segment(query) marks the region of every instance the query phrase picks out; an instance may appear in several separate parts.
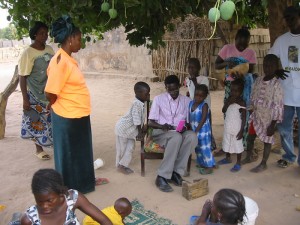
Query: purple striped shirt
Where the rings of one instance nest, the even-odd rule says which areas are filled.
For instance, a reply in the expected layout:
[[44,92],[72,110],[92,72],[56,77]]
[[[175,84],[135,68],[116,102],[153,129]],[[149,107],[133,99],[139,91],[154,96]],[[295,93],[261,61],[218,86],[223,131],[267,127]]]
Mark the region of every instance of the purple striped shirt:
[[180,120],[187,120],[189,101],[190,103],[191,99],[185,96],[179,94],[178,98],[174,100],[167,92],[164,93],[159,95],[155,97],[153,101],[148,119],[153,120],[162,125],[166,123],[171,125],[176,126],[178,125]]

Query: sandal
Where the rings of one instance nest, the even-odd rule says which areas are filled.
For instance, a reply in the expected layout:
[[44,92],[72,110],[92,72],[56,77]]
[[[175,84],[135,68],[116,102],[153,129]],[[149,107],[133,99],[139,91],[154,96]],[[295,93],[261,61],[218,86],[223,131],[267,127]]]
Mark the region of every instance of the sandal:
[[95,178],[95,186],[106,184],[110,183],[108,182],[110,181],[106,178]]
[[213,174],[211,173],[213,173],[213,169],[211,168],[205,168],[201,167],[203,168],[199,168],[199,173],[203,175]]
[[51,158],[49,154],[48,154],[44,151],[42,151],[38,153],[35,153],[35,156],[42,160],[50,160],[50,158]]
[[286,168],[290,165],[289,164],[286,160],[282,159],[278,160],[277,163],[278,167],[282,168]]
[[232,163],[233,162],[229,159],[225,158],[223,159],[219,161],[218,160],[218,165],[223,165]]
[[236,164],[229,170],[232,172],[237,172],[241,170],[241,166],[242,165]]

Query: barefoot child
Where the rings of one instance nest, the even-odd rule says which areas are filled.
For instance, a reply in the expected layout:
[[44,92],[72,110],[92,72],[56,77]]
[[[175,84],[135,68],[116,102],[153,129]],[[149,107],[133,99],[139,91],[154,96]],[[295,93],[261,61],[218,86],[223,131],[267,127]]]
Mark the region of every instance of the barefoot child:
[[195,90],[194,96],[194,100],[190,102],[189,107],[189,114],[188,121],[193,131],[197,134],[198,140],[198,144],[195,150],[197,157],[197,163],[200,168],[199,171],[202,174],[209,174],[213,172],[212,168],[216,165],[212,155],[211,146],[211,131],[210,114],[210,110],[205,100],[208,94],[208,87],[203,84],[200,85],[196,85]]
[[[101,211],[110,219],[113,224],[114,225],[124,225],[124,219],[130,214],[132,210],[132,206],[130,202],[127,198],[119,198],[114,204],[114,206],[111,206],[106,208],[102,210]],[[89,216],[86,216],[83,221],[83,225],[99,225],[99,223],[97,222]]]
[[39,169],[34,175],[32,179],[31,189],[35,199],[36,205],[31,206],[21,218],[21,225],[36,225],[53,224],[78,225],[80,224],[75,214],[77,208],[86,214],[90,216],[95,220],[103,225],[112,225],[111,221],[94,205],[82,194],[76,190],[70,189],[69,191],[64,185],[62,177],[58,172],[52,169]]
[[282,121],[283,115],[283,91],[281,87],[280,81],[275,77],[275,71],[280,68],[279,60],[276,55],[270,54],[265,56],[263,63],[263,68],[265,76],[258,77],[254,85],[251,97],[250,107],[253,111],[250,116],[249,123],[250,124],[248,138],[247,150],[247,154],[246,158],[242,161],[243,164],[252,162],[254,150],[254,139],[258,136],[261,141],[264,142],[264,147],[263,158],[260,164],[256,167],[251,170],[251,172],[260,172],[268,168],[266,162],[267,162],[271,149],[271,144],[274,144],[274,136],[275,128],[276,124]]
[[148,84],[144,82],[137,82],[134,87],[135,96],[135,100],[133,102],[131,107],[127,113],[118,121],[115,127],[116,141],[116,164],[118,171],[119,171],[125,174],[130,174],[134,172],[133,170],[128,167],[130,163],[132,158],[132,153],[135,147],[135,139],[139,140],[143,137],[143,133],[142,128],[144,120],[144,102],[150,100],[150,88]]
[[245,103],[242,98],[243,91],[244,85],[244,81],[241,79],[236,79],[231,82],[231,92],[230,96],[223,106],[222,112],[225,113],[224,130],[222,146],[223,150],[226,154],[226,158],[222,159],[218,164],[227,164],[231,163],[231,154],[236,153],[237,155],[237,161],[235,165],[231,168],[231,172],[238,172],[241,168],[241,155],[244,150],[242,141],[245,124],[246,118],[246,112]]

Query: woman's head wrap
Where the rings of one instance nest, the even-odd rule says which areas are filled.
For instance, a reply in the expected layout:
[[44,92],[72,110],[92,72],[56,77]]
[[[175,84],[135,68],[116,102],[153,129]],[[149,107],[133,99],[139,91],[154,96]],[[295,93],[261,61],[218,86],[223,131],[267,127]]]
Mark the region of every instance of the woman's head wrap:
[[74,24],[73,24],[71,19],[68,15],[64,15],[58,19],[54,22],[52,23],[51,27],[50,36],[53,37],[54,37],[54,42],[57,43],[63,43],[66,39],[68,37],[74,32],[75,28]]
[[45,28],[48,30],[48,26],[44,23],[40,21],[35,21],[35,23],[33,27],[29,30],[29,35],[31,39],[31,40],[35,40],[36,35],[40,28],[44,27]]

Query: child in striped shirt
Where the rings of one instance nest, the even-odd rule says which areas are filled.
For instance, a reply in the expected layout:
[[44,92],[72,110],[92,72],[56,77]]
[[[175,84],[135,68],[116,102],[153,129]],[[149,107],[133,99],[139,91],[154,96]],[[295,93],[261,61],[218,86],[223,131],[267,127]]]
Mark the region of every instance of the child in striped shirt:
[[124,174],[130,174],[134,172],[133,170],[128,167],[130,163],[132,158],[132,153],[135,147],[135,140],[141,140],[143,137],[143,132],[142,128],[144,121],[145,117],[144,112],[144,102],[150,100],[150,88],[148,84],[144,82],[137,82],[134,87],[135,97],[131,107],[127,113],[118,121],[115,127],[116,141],[116,164],[118,171]]

